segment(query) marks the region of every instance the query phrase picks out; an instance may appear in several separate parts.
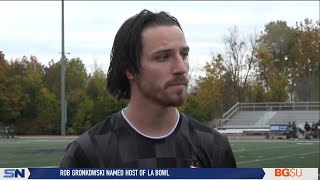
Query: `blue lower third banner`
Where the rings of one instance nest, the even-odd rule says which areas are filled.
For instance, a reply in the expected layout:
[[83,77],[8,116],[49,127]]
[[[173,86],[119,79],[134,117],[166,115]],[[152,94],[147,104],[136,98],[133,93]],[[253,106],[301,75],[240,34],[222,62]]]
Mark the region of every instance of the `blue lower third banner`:
[[73,168],[69,169],[51,168],[1,168],[2,173],[0,173],[1,177],[0,179],[12,178],[27,179],[261,179],[264,177],[265,173],[262,168],[220,168],[216,169],[202,168],[184,168],[154,169],[149,168],[147,169],[132,169],[128,168],[122,169],[103,169]]
[[207,179],[205,180],[214,179],[243,179],[284,180],[294,179],[305,180],[318,180],[318,168],[201,168],[184,168],[154,169],[149,168],[145,169],[140,169],[136,168],[131,169],[127,168],[123,169],[104,169],[82,168],[58,169],[60,168],[0,168],[0,180],[19,179],[88,179],[144,179],[142,180],[151,179]]

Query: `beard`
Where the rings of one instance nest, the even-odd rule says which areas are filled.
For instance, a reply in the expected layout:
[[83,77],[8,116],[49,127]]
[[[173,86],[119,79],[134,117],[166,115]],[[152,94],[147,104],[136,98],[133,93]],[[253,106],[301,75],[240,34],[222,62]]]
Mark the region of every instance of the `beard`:
[[[142,95],[146,98],[162,106],[167,107],[176,107],[180,106],[184,104],[186,98],[187,92],[188,79],[184,76],[178,76],[173,79],[169,81],[162,86],[155,81],[149,81],[138,79],[137,79],[136,83],[139,90]],[[186,87],[179,87],[179,88],[172,86],[176,83],[184,83]]]

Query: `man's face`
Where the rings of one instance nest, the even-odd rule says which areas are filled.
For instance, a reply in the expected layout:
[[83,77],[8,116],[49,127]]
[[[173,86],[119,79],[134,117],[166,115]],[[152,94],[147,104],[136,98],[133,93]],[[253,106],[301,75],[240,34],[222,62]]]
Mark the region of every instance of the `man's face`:
[[184,102],[187,91],[189,64],[188,59],[189,47],[188,47],[183,33],[178,26],[157,26],[153,27],[149,27],[142,32],[142,43],[143,45],[141,57],[141,61],[142,70],[134,77],[134,83],[136,83],[137,90],[146,98],[150,99],[154,102],[166,107],[171,106],[181,106]]

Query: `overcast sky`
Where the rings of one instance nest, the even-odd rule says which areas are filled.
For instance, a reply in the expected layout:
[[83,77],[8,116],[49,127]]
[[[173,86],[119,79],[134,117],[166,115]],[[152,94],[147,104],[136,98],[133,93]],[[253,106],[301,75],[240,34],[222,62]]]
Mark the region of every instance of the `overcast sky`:
[[[223,36],[228,32],[228,28],[234,25],[238,26],[242,33],[247,34],[255,30],[262,30],[269,21],[283,20],[287,21],[289,26],[294,26],[296,22],[303,21],[306,17],[314,21],[319,20],[319,2],[315,1],[286,1],[282,2],[268,1],[235,1],[231,2],[223,1],[204,1],[200,2],[196,1],[135,1],[131,2],[127,1],[118,2],[106,1],[65,1],[65,46],[66,52],[69,52],[68,58],[77,57],[81,58],[89,71],[93,70],[94,58],[101,68],[106,71],[109,64],[109,56],[115,34],[123,22],[128,18],[145,8],[154,11],[158,11],[163,10],[167,11],[178,19],[184,30],[188,45],[190,46],[190,62],[191,68],[202,67],[206,61],[211,60],[211,52],[215,54],[223,51]],[[37,56],[44,65],[48,65],[48,63],[52,58],[56,62],[60,60],[61,44],[61,1],[24,1],[20,2],[16,1],[0,1],[0,51],[4,52],[7,60],[20,58],[24,55],[28,56],[33,55]]]

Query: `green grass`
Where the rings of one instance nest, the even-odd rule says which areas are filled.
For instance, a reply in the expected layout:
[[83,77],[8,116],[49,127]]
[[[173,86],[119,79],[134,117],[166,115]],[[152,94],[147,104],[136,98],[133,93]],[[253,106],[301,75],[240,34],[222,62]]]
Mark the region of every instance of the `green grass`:
[[[261,139],[257,140],[235,139],[229,139],[237,162],[238,167],[259,167],[263,168],[282,167],[319,168],[319,141],[291,140],[271,140]],[[58,167],[64,155],[67,144],[73,140],[71,139],[55,139],[47,140],[39,139],[35,140],[19,139],[0,139],[0,168],[7,167]]]
[[56,139],[52,140],[36,139],[32,140],[22,139],[0,139],[0,167],[57,167],[59,166],[65,152],[68,143],[72,141],[72,139]]
[[301,168],[319,168],[319,153],[320,155],[319,146],[319,141],[309,140],[310,141],[302,140],[264,140],[266,139],[259,140],[229,139],[237,162],[238,167],[245,167],[252,168],[250,167],[270,168],[277,167],[288,168],[292,167]]

